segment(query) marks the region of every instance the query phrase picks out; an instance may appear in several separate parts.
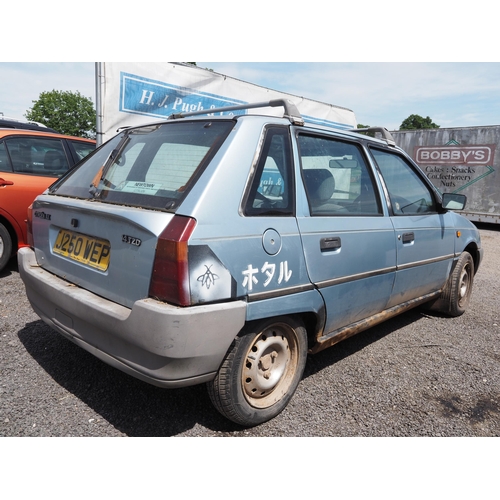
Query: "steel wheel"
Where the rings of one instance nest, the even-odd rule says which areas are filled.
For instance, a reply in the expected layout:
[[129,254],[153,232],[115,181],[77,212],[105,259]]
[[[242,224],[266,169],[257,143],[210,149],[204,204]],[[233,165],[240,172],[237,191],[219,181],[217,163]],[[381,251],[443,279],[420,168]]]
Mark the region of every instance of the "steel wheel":
[[468,303],[471,289],[471,282],[472,272],[470,264],[466,264],[461,270],[460,275],[458,287],[458,306],[461,308],[465,308]]
[[275,417],[284,409],[293,395],[302,377],[307,357],[307,333],[301,321],[297,318],[291,316],[270,319],[249,323],[233,342],[214,380],[208,384],[209,396],[216,409],[227,418],[241,425],[250,426],[256,425]]
[[430,309],[438,311],[454,317],[462,315],[468,306],[471,298],[474,276],[474,262],[470,253],[464,251],[460,256],[456,264],[449,277],[440,297],[435,302],[430,305]]
[[456,265],[452,273],[448,284],[449,288],[446,295],[448,296],[448,307],[446,312],[452,316],[459,316],[464,313],[469,304],[471,295],[474,275],[474,262],[471,255],[467,252],[463,252],[460,256]]
[[253,406],[257,408],[267,408],[280,400],[290,387],[298,363],[298,340],[293,329],[287,323],[277,323],[267,328],[255,338],[245,357],[245,362],[242,372],[242,386],[246,400]]

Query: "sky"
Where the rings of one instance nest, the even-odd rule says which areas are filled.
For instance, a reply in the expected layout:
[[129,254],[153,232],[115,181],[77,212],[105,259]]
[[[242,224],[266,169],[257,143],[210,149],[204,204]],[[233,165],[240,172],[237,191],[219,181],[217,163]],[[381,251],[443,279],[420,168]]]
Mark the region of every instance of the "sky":
[[[197,66],[271,89],[351,109],[355,114],[359,124],[384,126],[390,130],[398,130],[403,120],[412,114],[428,117],[443,128],[500,125],[500,62],[197,62]],[[43,91],[60,90],[77,91],[95,101],[95,62],[0,62],[0,113],[7,117],[21,119]]]

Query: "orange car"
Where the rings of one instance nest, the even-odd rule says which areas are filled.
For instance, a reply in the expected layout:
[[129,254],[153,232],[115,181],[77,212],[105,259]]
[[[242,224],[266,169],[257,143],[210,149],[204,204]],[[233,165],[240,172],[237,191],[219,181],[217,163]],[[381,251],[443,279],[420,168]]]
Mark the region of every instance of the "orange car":
[[59,177],[95,149],[95,141],[76,137],[67,136],[48,131],[40,126],[39,130],[32,130],[5,128],[0,128],[0,271],[5,267],[11,257],[16,253],[17,249],[27,245],[26,221],[28,208],[36,196],[41,193]]

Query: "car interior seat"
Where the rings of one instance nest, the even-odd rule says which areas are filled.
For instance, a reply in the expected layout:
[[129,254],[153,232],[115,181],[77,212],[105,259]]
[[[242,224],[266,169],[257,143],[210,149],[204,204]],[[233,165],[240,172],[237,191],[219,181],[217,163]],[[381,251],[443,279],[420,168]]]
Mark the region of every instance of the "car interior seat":
[[317,207],[329,201],[334,193],[335,187],[335,180],[331,172],[325,169],[306,169],[303,171],[307,194],[311,205]]
[[56,172],[67,168],[67,164],[61,152],[51,150],[53,151],[49,151],[45,154],[44,161],[44,169]]

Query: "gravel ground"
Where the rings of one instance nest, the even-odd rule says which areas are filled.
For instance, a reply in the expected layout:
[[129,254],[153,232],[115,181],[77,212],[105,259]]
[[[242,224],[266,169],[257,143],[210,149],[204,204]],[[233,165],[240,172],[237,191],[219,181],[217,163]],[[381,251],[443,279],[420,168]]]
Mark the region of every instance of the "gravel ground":
[[27,301],[15,259],[0,276],[0,436],[356,436],[500,436],[500,257],[500,229],[493,226],[480,227],[485,256],[475,281],[470,309],[460,318],[441,317],[419,310],[413,310],[309,358],[304,378],[289,406],[276,418],[255,428],[243,429],[225,420],[212,408],[204,386],[169,391],[150,386],[106,365],[57,334],[38,319]]

